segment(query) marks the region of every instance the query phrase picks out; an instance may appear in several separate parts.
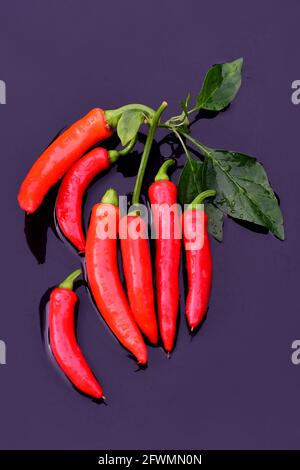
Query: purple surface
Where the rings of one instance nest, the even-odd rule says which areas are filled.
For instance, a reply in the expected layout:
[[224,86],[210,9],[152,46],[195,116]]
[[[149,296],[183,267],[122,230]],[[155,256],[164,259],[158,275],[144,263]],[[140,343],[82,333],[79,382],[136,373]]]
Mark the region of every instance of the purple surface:
[[[154,449],[299,448],[299,403],[300,369],[290,363],[290,344],[300,336],[300,321],[298,300],[300,219],[298,214],[300,161],[298,144],[300,108],[290,103],[291,82],[299,77],[298,57],[300,4],[295,0],[283,1],[167,1],[144,5],[139,2],[57,1],[47,2],[11,0],[1,2],[0,55],[0,78],[7,83],[7,104],[0,107],[0,122],[2,229],[0,338],[7,343],[7,365],[0,367],[0,404],[1,430],[0,449]],[[189,91],[196,93],[206,69],[213,63],[231,60],[240,56],[245,58],[244,78],[241,91],[231,108],[214,119],[203,119],[193,127],[193,133],[208,145],[241,151],[257,156],[265,166],[273,186],[280,196],[285,219],[286,241],[282,243],[270,235],[255,234],[227,219],[224,244],[212,243],[215,269],[212,297],[207,321],[194,339],[190,338],[181,311],[181,324],[176,349],[170,361],[160,348],[149,350],[149,368],[145,371],[135,372],[136,367],[100,320],[82,287],[77,291],[80,297],[78,336],[83,350],[101,381],[108,399],[108,406],[99,406],[78,394],[62,380],[49,361],[40,335],[39,302],[45,291],[78,266],[78,258],[59,241],[49,228],[45,263],[39,264],[27,245],[24,233],[24,215],[15,203],[18,186],[33,161],[58,130],[95,106],[111,108],[130,102],[142,102],[156,107],[162,99],[168,99],[170,116],[178,111],[177,102]],[[107,187],[114,185],[124,192],[132,190],[134,177],[125,178],[115,168],[89,190],[85,215]],[[168,156],[169,148],[161,148],[163,156]]]

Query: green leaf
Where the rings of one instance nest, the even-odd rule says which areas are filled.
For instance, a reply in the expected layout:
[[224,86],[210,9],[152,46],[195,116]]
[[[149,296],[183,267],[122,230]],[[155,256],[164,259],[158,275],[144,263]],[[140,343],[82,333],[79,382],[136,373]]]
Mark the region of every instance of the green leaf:
[[206,186],[216,190],[217,194],[214,200],[214,204],[223,212],[235,218],[245,220],[265,227],[271,231],[275,236],[282,240],[284,239],[283,217],[275,195],[270,185],[265,171],[262,165],[254,158],[240,153],[221,150],[210,150],[205,159],[205,173],[204,177]]
[[138,132],[144,117],[144,115],[142,111],[131,109],[133,110],[127,110],[123,112],[118,122],[117,129],[117,133],[120,139],[123,146],[127,145],[131,140],[135,138],[135,137]]
[[243,58],[240,58],[232,62],[221,64],[217,64],[210,68],[206,76],[201,90],[196,99],[196,109],[203,109],[215,111],[220,111],[232,102],[236,95],[241,85],[241,75],[243,62]]
[[205,202],[205,210],[208,215],[208,230],[211,235],[217,240],[220,242],[223,240],[223,231],[224,217],[224,213],[212,203],[208,202]]
[[203,164],[200,160],[188,159],[181,173],[179,181],[178,188],[179,201],[183,204],[188,204],[193,201],[196,196],[203,191],[202,176],[203,168]]
[[[179,201],[183,204],[190,204],[196,196],[207,188],[203,185],[203,177],[204,165],[200,160],[188,159],[182,171],[178,185],[179,197]],[[223,212],[216,207],[211,202],[205,201],[205,210],[209,216],[208,225],[208,229],[212,236],[221,242],[223,238],[223,226],[224,216]]]

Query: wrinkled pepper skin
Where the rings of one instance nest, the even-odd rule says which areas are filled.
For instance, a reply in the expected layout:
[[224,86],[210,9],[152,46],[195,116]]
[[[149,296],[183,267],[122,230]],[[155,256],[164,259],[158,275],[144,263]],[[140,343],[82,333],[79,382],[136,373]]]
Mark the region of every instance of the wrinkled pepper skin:
[[85,250],[85,237],[83,229],[83,218],[82,214],[83,198],[85,192],[92,181],[96,176],[110,167],[110,162],[109,155],[106,149],[102,148],[95,148],[77,161],[73,165],[66,174],[63,179],[58,192],[55,209],[57,222],[60,229],[63,234],[75,247],[78,251],[83,253]]
[[61,179],[72,164],[77,160],[92,146],[110,136],[112,132],[106,121],[104,111],[98,108],[95,108],[82,118],[76,122],[67,129],[52,142],[35,162],[22,183],[18,195],[18,201],[21,208],[28,213],[32,213],[36,211],[42,202],[48,190]]
[[119,209],[112,204],[99,203],[95,205],[92,211],[90,224],[87,235],[86,248],[86,271],[90,289],[96,304],[102,316],[111,330],[123,346],[129,350],[136,358],[139,364],[144,365],[147,363],[147,351],[145,343],[132,314],[124,291],[121,282],[118,269],[117,254],[117,242],[116,237],[103,239],[98,236],[99,231],[103,225],[110,223],[109,219],[115,218],[118,226],[119,214]]
[[63,288],[55,288],[52,292],[50,297],[49,314],[49,333],[51,350],[58,364],[74,386],[80,391],[94,398],[99,399],[103,398],[103,390],[89,367],[79,347],[75,336],[74,311],[77,300],[77,295],[71,290]]
[[[175,341],[178,315],[179,293],[179,275],[181,239],[177,237],[180,233],[180,221],[178,212],[170,212],[171,217],[168,220],[163,208],[157,206],[163,204],[170,207],[177,203],[177,188],[175,184],[168,180],[162,180],[152,183],[149,189],[149,197],[152,208],[153,221],[156,234],[155,244],[156,246],[155,261],[156,283],[156,293],[158,314],[160,333],[164,348],[168,353],[172,351]],[[166,232],[166,224],[170,224],[170,239],[162,238]]]
[[[154,294],[152,274],[151,258],[148,240],[146,236],[147,228],[145,223],[141,217],[128,215],[121,219],[120,230],[125,235],[127,226],[127,238],[121,238],[121,247],[123,266],[127,289],[130,307],[133,313],[135,319],[140,329],[145,336],[152,344],[156,344],[158,340],[158,331],[154,301]],[[135,239],[130,236],[130,228],[132,224],[136,227],[141,236]]]
[[[212,281],[212,260],[210,244],[207,228],[208,217],[206,213],[200,210],[188,210],[183,213],[182,220],[184,236],[184,242],[186,258],[186,264],[188,279],[188,292],[186,302],[186,316],[189,327],[192,331],[200,325],[204,318],[208,308],[210,294]],[[187,249],[187,244],[195,240],[196,226],[197,228],[197,234],[202,233],[203,237],[201,247],[196,249]]]

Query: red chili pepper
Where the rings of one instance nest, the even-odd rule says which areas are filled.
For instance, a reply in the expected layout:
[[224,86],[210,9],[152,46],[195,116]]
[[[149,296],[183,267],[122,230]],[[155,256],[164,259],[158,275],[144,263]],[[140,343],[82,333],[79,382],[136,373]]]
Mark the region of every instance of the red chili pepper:
[[203,202],[205,198],[213,196],[216,194],[214,190],[207,190],[197,196],[184,212],[182,216],[182,220],[184,239],[184,245],[186,253],[186,263],[188,278],[188,292],[186,302],[186,315],[188,324],[192,332],[202,321],[206,313],[208,306],[211,287],[212,273],[212,259],[209,238],[207,230],[208,215],[204,211]]
[[92,150],[73,164],[64,177],[60,186],[56,202],[56,217],[59,228],[67,239],[81,252],[85,252],[85,237],[83,229],[82,210],[84,194],[89,185],[96,176],[110,167],[121,155],[125,155],[130,152],[135,144],[136,139],[133,139],[125,148],[119,151],[113,150],[108,151],[103,148],[96,148]]
[[120,229],[120,233],[122,233],[121,242],[121,248],[124,272],[130,306],[138,326],[151,343],[156,344],[158,340],[158,331],[155,311],[152,272],[150,251],[147,236],[147,226],[141,217],[136,215],[129,215],[121,218]]
[[82,212],[83,196],[87,188],[96,175],[109,168],[110,164],[109,152],[103,148],[95,148],[89,152],[75,163],[73,165],[64,177],[59,189],[56,204],[56,214],[57,222],[63,234],[80,252],[84,252],[85,248],[85,237],[82,224]]
[[[130,215],[122,218],[121,229],[122,234],[121,241],[121,248],[123,260],[123,266],[131,309],[140,328],[147,338],[153,343],[157,343],[158,335],[154,303],[154,298],[151,261],[149,246],[146,237],[146,227],[142,218],[136,215]],[[139,203],[141,188],[155,133],[161,116],[168,104],[164,100],[152,117],[148,135],[145,144],[133,193],[132,202],[135,205]],[[131,236],[139,226],[141,236],[135,239]],[[126,226],[126,231],[123,230]]]
[[92,211],[90,224],[87,235],[86,248],[86,271],[92,295],[99,310],[107,324],[123,346],[129,350],[137,359],[138,363],[143,365],[147,363],[147,349],[141,334],[134,320],[133,315],[128,304],[121,282],[118,270],[117,255],[117,236],[119,216],[118,201],[118,196],[114,189],[107,190],[100,203],[95,205]]
[[36,161],[25,178],[20,188],[18,196],[18,200],[20,207],[28,213],[33,213],[40,205],[49,189],[62,177],[75,161],[79,159],[90,147],[108,137],[113,133],[107,122],[104,111],[98,108],[95,108],[82,118],[76,122],[66,130],[52,143],[46,149]]
[[179,280],[178,280],[180,260],[180,222],[177,207],[177,188],[175,184],[169,180],[167,173],[167,168],[175,162],[172,160],[167,160],[162,166],[156,176],[155,181],[149,188],[149,198],[152,206],[153,222],[156,234],[156,253],[155,257],[156,279],[156,288],[158,315],[161,336],[164,348],[167,352],[171,352],[173,348],[176,334],[179,296]]
[[96,399],[104,398],[102,389],[92,372],[85,359],[77,343],[75,334],[74,317],[74,309],[78,298],[73,289],[73,281],[81,274],[81,270],[76,270],[64,281],[56,288],[52,292],[50,298],[49,319],[50,347],[55,358],[60,367],[75,387],[82,392]]

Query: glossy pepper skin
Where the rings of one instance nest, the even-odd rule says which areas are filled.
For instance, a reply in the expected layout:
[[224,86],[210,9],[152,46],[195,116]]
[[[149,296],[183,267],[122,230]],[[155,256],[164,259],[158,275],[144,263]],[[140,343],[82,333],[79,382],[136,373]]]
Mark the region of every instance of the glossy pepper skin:
[[[130,307],[133,313],[135,319],[141,331],[152,344],[156,344],[158,340],[158,329],[155,311],[151,259],[147,233],[147,227],[142,218],[136,215],[129,215],[121,218],[120,231],[122,233],[121,242],[121,247],[123,266],[127,289]],[[132,236],[137,231],[140,236],[136,237]]]
[[[129,350],[136,358],[139,364],[144,365],[147,363],[147,351],[145,343],[135,321],[127,300],[119,275],[117,259],[117,233],[119,217],[119,209],[117,206],[117,193],[113,190],[108,190],[103,197],[100,203],[94,206],[87,235],[86,248],[86,271],[87,277],[94,300],[102,316],[111,330],[115,335],[123,346]],[[103,237],[99,236],[103,231],[104,226],[111,227],[115,225],[116,232],[114,237]]]
[[108,151],[103,148],[95,148],[77,161],[73,165],[66,174],[63,179],[58,192],[55,209],[57,222],[60,229],[63,234],[76,248],[80,252],[85,252],[85,237],[83,229],[82,209],[83,203],[83,197],[89,185],[96,176],[110,167],[110,160]]
[[[75,334],[74,311],[78,298],[72,288],[73,280],[82,272],[78,270],[68,277],[66,281],[52,291],[50,296],[49,315],[49,334],[51,350],[58,364],[65,374],[76,388],[87,395],[97,399],[103,398],[103,390],[93,374],[84,357],[78,345]],[[69,283],[71,283],[69,287],[63,287]]]
[[192,331],[200,325],[204,318],[208,307],[212,281],[212,260],[210,244],[207,228],[208,216],[204,211],[204,207],[197,209],[192,206],[196,203],[202,203],[204,197],[214,196],[215,192],[209,190],[200,194],[200,199],[194,203],[182,214],[182,222],[186,260],[186,264],[188,279],[188,292],[186,302],[186,315],[188,326]]
[[[156,294],[159,324],[161,337],[164,348],[167,352],[171,352],[174,346],[176,334],[178,312],[179,294],[179,274],[181,242],[180,237],[180,220],[176,205],[177,201],[177,188],[175,184],[169,180],[165,170],[175,161],[171,160],[167,160],[163,165],[156,176],[155,181],[149,188],[149,197],[152,208],[153,222],[156,234],[155,243],[156,247],[155,260]],[[169,212],[165,210],[173,206],[174,210]]]
[[112,131],[108,125],[106,120],[104,111],[98,108],[95,108],[82,118],[73,124],[53,141],[35,162],[22,183],[19,191],[18,200],[20,207],[28,213],[34,213],[42,202],[46,194],[51,187],[58,182],[75,161],[79,159],[89,148],[98,142],[104,140],[112,134]]

